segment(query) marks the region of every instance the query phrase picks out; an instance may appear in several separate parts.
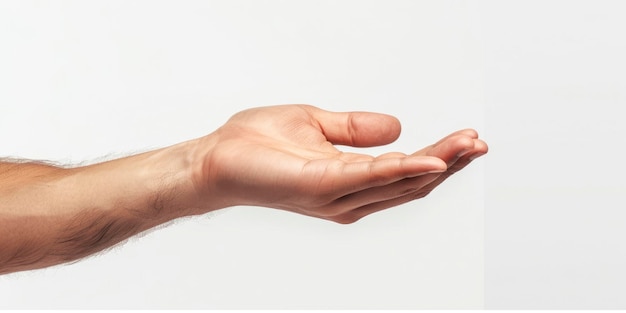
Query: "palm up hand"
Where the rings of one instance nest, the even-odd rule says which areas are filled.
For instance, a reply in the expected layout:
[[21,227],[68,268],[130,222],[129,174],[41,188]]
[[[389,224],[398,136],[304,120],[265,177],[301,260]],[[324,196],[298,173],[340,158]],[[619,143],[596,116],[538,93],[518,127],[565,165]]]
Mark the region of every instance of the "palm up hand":
[[358,147],[378,146],[390,143],[397,139],[400,133],[400,122],[390,115],[362,112],[336,113],[305,105],[284,105],[246,110],[235,115],[217,131],[201,139],[201,146],[212,148],[202,150],[200,173],[196,183],[202,200],[213,201],[220,198],[218,206],[249,205],[262,206],[285,210],[342,223],[352,223],[369,214],[426,196],[431,191],[448,177],[463,168],[475,158],[487,152],[487,145],[480,139],[475,131],[470,129],[458,131],[423,149],[409,155],[399,152],[392,152],[375,157],[363,154],[341,152],[334,145],[348,145]]

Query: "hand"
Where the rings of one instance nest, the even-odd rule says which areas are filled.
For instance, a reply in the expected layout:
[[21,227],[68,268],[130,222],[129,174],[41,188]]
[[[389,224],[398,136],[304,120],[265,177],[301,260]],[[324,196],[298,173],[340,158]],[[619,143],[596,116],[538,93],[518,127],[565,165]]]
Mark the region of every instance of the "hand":
[[341,152],[333,145],[348,145],[358,147],[376,146],[391,143],[400,135],[400,122],[392,116],[365,112],[336,113],[305,105],[285,105],[246,110],[234,115],[226,124],[210,135],[199,139],[196,158],[197,169],[193,180],[202,206],[206,210],[238,205],[250,205],[276,208],[342,223],[352,223],[372,213],[424,197],[451,175],[466,166],[473,159],[486,153],[488,148],[474,130],[468,129],[455,132],[436,143],[410,155],[399,152],[392,152],[375,157],[363,154]]

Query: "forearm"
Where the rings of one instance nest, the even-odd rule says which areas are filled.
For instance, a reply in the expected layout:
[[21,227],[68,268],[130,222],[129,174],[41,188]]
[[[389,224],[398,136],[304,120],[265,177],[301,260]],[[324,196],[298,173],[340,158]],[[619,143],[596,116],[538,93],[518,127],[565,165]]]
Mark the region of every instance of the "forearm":
[[111,246],[135,234],[178,217],[200,213],[194,206],[195,196],[191,179],[193,170],[190,142],[125,158],[83,167],[66,169],[40,164],[18,163],[0,163],[0,274],[43,267],[75,260]]

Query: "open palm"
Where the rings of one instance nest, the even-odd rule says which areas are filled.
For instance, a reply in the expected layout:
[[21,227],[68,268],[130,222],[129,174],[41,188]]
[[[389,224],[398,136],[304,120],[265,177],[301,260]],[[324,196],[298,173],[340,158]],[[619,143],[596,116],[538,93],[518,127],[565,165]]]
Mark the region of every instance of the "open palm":
[[305,105],[285,105],[250,109],[236,114],[222,127],[210,135],[201,139],[201,145],[211,148],[203,151],[197,189],[207,201],[220,201],[219,206],[252,205],[281,209],[344,223],[351,223],[369,214],[425,196],[450,175],[464,167],[474,158],[487,152],[487,146],[472,129],[464,130],[453,133],[435,144],[409,155],[399,152],[393,152],[375,157],[364,154],[349,153],[338,150],[335,145],[348,145],[358,147],[377,146],[393,142],[400,135],[400,123],[395,117],[382,114],[362,112],[336,113]]

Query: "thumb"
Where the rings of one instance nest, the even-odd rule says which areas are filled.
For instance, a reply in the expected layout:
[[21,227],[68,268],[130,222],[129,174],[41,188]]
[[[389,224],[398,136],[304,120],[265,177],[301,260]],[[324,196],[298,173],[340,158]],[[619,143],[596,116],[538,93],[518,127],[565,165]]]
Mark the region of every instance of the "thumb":
[[394,141],[399,137],[401,130],[401,125],[398,119],[392,116],[384,114],[367,112],[332,112],[313,107],[310,107],[312,116],[318,123],[323,133],[329,142],[334,144],[347,145],[357,147],[363,147],[376,146],[388,144]]

